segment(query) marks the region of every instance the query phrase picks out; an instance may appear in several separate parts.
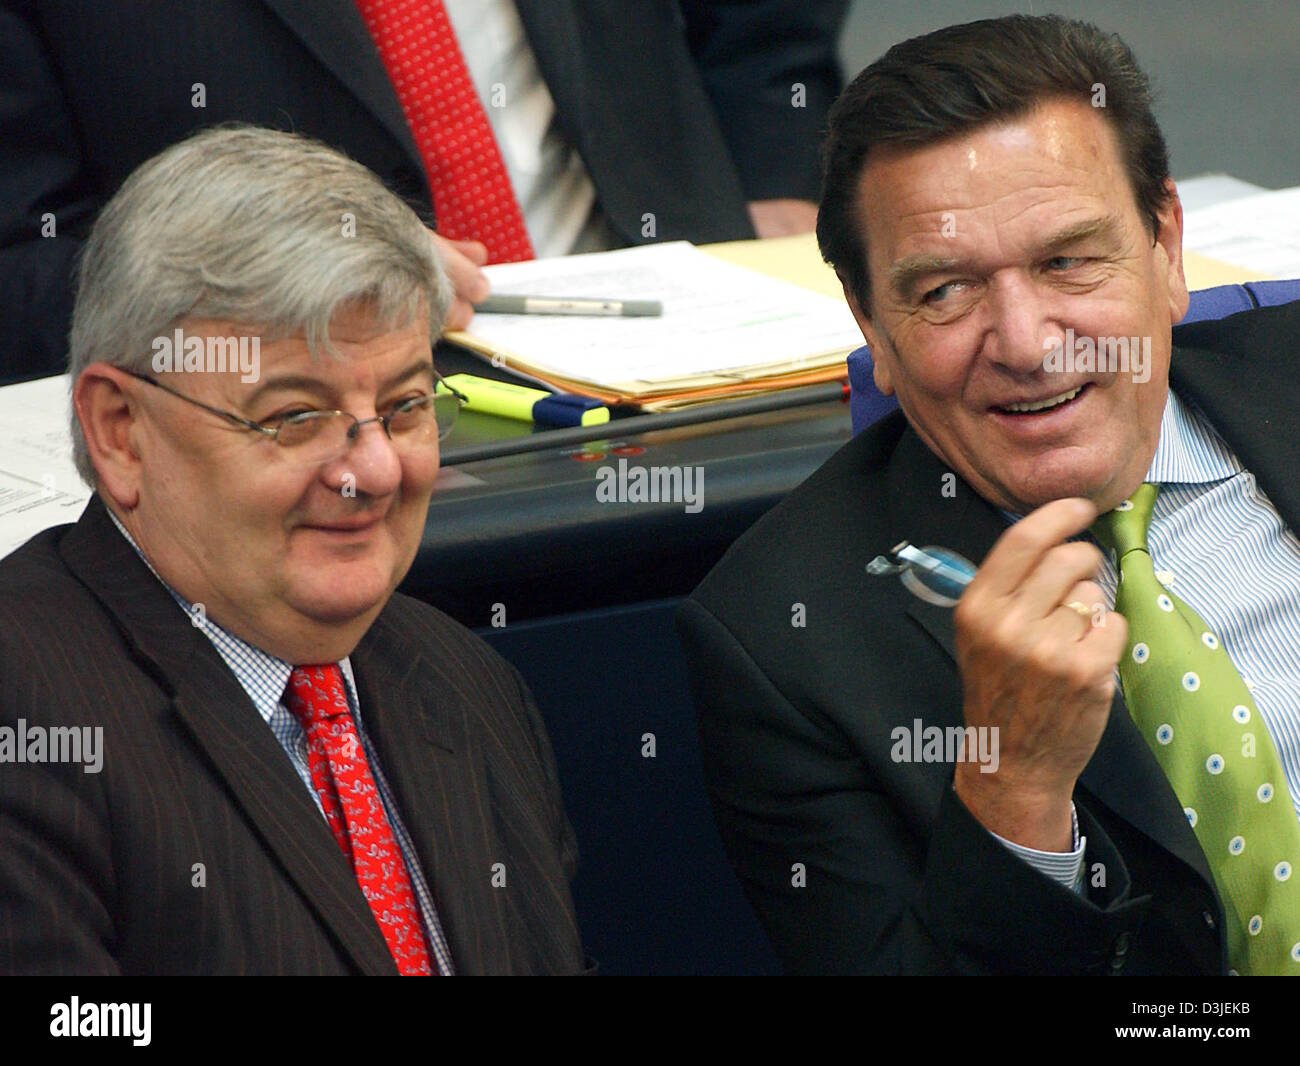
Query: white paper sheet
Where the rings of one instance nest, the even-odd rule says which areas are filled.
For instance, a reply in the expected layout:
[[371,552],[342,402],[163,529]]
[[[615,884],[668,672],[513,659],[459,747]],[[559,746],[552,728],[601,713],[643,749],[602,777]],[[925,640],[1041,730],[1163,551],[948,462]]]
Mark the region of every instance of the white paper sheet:
[[92,493],[77,475],[72,460],[68,420],[68,379],[66,375],[0,388],[0,557],[8,554],[38,532],[52,526],[77,520]]
[[1185,213],[1184,247],[1212,258],[1279,279],[1300,278],[1300,187],[1243,197]]
[[848,350],[861,344],[861,334],[843,302],[711,257],[683,241],[599,253],[487,267],[494,293],[660,300],[665,310],[661,317],[598,317],[476,314],[470,332],[497,350],[515,353],[534,366],[544,365],[559,375],[604,386],[654,382],[783,362],[795,370],[815,356]]

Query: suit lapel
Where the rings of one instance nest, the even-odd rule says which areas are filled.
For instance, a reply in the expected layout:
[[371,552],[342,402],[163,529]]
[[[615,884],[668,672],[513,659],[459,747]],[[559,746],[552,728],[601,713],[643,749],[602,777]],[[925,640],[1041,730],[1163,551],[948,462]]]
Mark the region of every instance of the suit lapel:
[[[1196,404],[1250,472],[1293,532],[1300,530],[1300,436],[1300,411],[1295,404],[1295,345],[1289,328],[1264,331],[1259,335],[1239,326],[1228,331],[1221,351],[1192,347],[1174,349],[1170,371],[1171,385],[1181,397]],[[1286,323],[1285,314],[1300,305],[1246,313],[1251,320]],[[1208,323],[1200,323],[1174,334],[1199,339],[1209,336]]]
[[200,633],[115,528],[99,496],[94,496],[79,522],[65,538],[61,550],[70,569],[100,599],[134,647],[141,662],[172,700],[173,709],[228,789],[234,804],[240,809],[353,964],[366,974],[395,974],[396,968],[353,874],[280,745],[210,641]]
[[[920,547],[935,545],[954,549],[979,566],[1008,525],[1001,514],[947,468],[909,427],[900,440],[888,469],[889,526],[893,544],[905,539]],[[1080,785],[1115,813],[1201,874],[1208,883],[1213,883],[1204,855],[1164,774],[1133,723],[1122,697],[1117,689],[1103,736],[1079,780]],[[906,611],[956,663],[955,636],[952,611],[911,597]],[[952,485],[953,496],[940,495],[943,485]]]
[[387,610],[378,617],[352,656],[362,714],[429,882],[458,974],[513,973],[503,893],[492,886],[493,865],[504,855],[497,840],[488,779],[472,722],[477,712],[456,677],[443,664],[430,660],[422,645],[410,639],[409,626],[400,626]]
[[365,106],[404,149],[420,174],[425,174],[425,167],[386,69],[354,0],[311,0],[310,4],[296,0],[263,0],[266,6],[295,34],[322,65],[327,69]]

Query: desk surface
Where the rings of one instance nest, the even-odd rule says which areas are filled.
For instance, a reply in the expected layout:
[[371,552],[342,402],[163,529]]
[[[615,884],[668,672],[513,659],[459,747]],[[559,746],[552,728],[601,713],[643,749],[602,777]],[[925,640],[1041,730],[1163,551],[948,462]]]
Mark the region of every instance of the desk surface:
[[[501,625],[549,615],[685,594],[699,582],[736,537],[809,475],[852,436],[847,403],[829,402],[624,437],[612,421],[607,438],[588,444],[478,460],[445,468],[434,491],[421,547],[402,590],[429,601],[469,626]],[[601,501],[598,488],[613,485],[622,462],[625,488],[634,481],[633,468],[674,471],[672,484],[699,491],[698,508],[692,512],[689,494],[675,502]],[[528,424],[465,413],[446,445],[449,450],[508,434],[532,434]]]

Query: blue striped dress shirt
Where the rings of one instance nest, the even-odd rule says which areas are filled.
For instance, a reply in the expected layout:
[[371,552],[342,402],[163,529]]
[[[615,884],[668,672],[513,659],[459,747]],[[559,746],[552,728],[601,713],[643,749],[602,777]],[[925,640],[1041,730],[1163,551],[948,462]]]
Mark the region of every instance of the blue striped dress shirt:
[[[206,618],[200,628],[226,662],[283,749],[324,820],[323,806],[311,781],[305,731],[282,699],[294,666],[259,649]],[[336,663],[342,672],[350,710],[383,807],[405,862],[412,888],[417,900],[426,939],[441,974],[454,975],[450,954],[431,894],[413,844],[403,822],[362,719],[349,657]],[[193,617],[192,607],[161,578],[114,513],[109,511],[114,524],[187,615]]]
[[[1246,469],[1200,411],[1170,392],[1162,418],[1159,442],[1145,481],[1160,484],[1148,534],[1148,546],[1158,578],[1207,622],[1244,678],[1276,747],[1297,814],[1300,819],[1300,542]],[[1081,892],[1085,837],[1068,853],[1041,852],[1003,840],[1005,845],[1047,875]],[[1118,573],[1109,552],[1097,581],[1113,608]]]

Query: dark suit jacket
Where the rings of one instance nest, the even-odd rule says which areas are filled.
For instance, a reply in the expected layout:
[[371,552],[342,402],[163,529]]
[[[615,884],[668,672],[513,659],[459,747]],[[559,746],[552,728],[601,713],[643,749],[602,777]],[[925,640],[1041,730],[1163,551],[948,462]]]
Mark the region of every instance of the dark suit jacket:
[[[306,133],[341,149],[373,170],[428,220],[434,221],[423,167],[391,82],[352,0],[0,0],[0,303],[7,311],[7,329],[0,333],[0,382],[62,371],[72,304],[70,265],[98,210],[137,165],[204,125],[236,120]],[[689,239],[697,243],[753,237],[746,200],[777,197],[817,198],[817,143],[827,108],[840,86],[835,45],[847,0],[683,0],[515,0],[554,103],[559,127],[584,160],[612,229],[627,244],[644,243],[643,214],[655,215],[655,239]],[[56,215],[56,236],[41,233],[46,211]],[[204,85],[206,107],[193,107],[194,84]],[[794,83],[805,86],[804,107],[795,107]]]
[[[891,731],[895,726],[962,724],[962,701],[951,611],[916,600],[897,580],[867,576],[865,563],[901,540],[952,547],[978,563],[1007,525],[998,512],[959,479],[956,499],[942,495],[944,467],[897,412],[855,438],[737,542],[678,613],[700,719],[706,774],[723,840],[746,889],[788,969],[804,972],[973,973],[1217,973],[1225,970],[1223,915],[1207,865],[1173,792],[1117,694],[1101,742],[1077,785],[1075,800],[1086,848],[1089,895],[1077,896],[1023,863],[979,825],[953,793],[951,764],[892,762]],[[1170,387],[1206,413],[1293,529],[1300,528],[1300,430],[1295,387],[1299,303],[1176,329]],[[793,864],[803,864],[807,886],[795,888]],[[795,604],[803,604],[805,625],[793,625]]]
[[[116,529],[97,496],[77,524],[46,530],[0,563],[0,726],[100,726],[103,731],[102,771],[86,774],[81,764],[0,763],[0,973],[167,974],[257,973],[396,974],[395,965],[349,865],[277,740],[206,636],[199,632]],[[477,638],[430,607],[395,594],[351,656],[363,715],[437,905],[458,974],[575,973],[583,960],[569,887],[577,850],[561,804],[553,756],[536,707],[517,673]],[[504,888],[491,883],[495,865],[504,870]],[[195,885],[199,862],[207,884]]]

